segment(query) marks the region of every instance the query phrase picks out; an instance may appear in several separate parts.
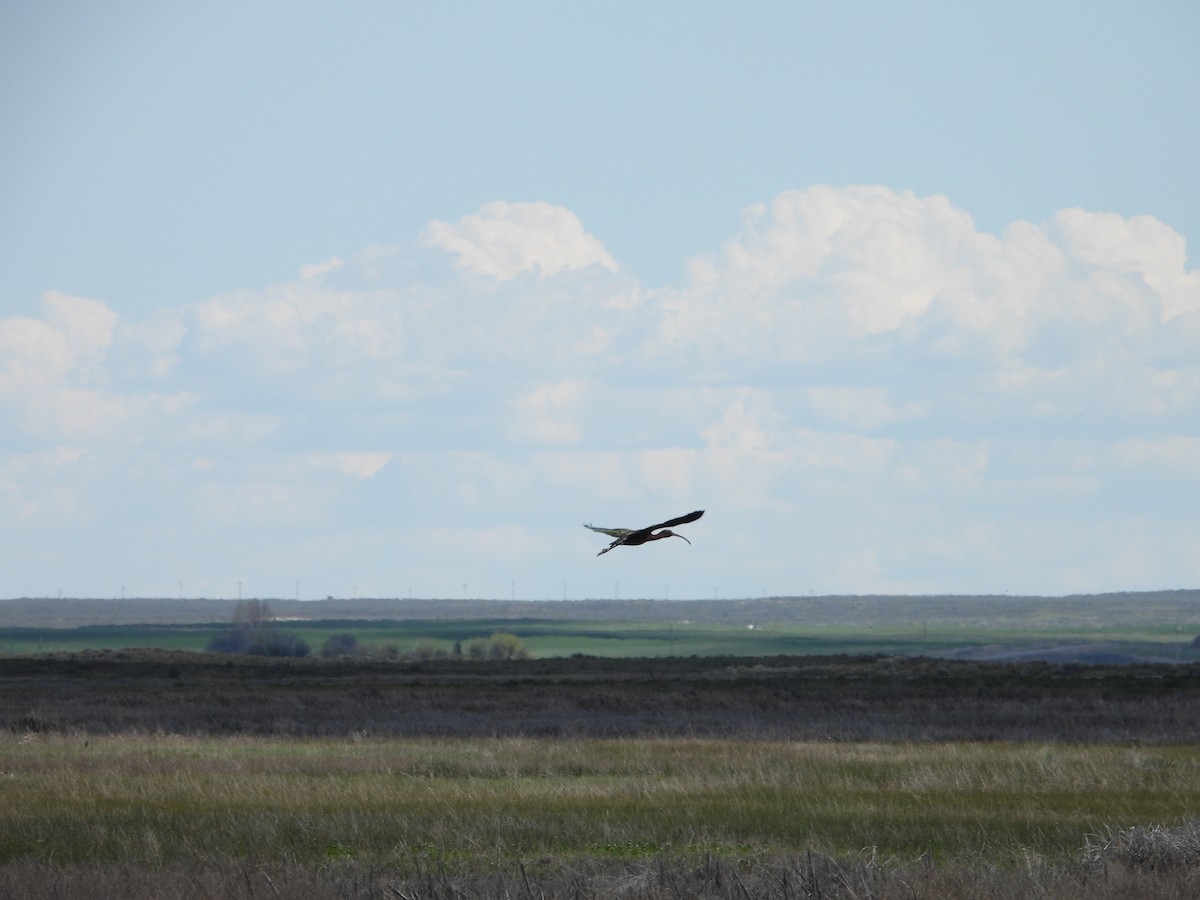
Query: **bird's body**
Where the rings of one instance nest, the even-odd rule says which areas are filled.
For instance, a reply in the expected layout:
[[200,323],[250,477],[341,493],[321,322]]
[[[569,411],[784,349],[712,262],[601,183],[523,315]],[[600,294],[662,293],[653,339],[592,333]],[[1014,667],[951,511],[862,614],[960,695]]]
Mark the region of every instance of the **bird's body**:
[[[670,530],[670,526],[677,526],[695,521],[703,515],[704,510],[697,510],[686,515],[640,529],[604,528],[588,525],[583,527],[616,539],[607,547],[596,555],[601,555],[618,546],[638,546],[648,542],[670,537],[680,537],[690,544],[688,539]],[[661,531],[656,529],[667,529]]]

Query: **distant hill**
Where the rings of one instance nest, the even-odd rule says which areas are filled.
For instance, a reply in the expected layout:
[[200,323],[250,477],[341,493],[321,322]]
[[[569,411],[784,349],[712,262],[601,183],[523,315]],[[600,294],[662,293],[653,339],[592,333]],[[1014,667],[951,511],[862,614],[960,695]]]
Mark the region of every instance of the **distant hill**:
[[[303,601],[266,597],[276,618],[315,620],[383,619],[514,619],[525,618],[600,621],[690,622],[710,624],[760,626],[794,624],[828,627],[883,628],[895,625],[995,629],[1044,627],[1056,631],[1073,628],[1126,630],[1139,627],[1174,627],[1189,638],[1200,633],[1200,588],[1048,597],[996,595],[866,595],[774,597],[734,600],[618,600],[546,601],[368,598]],[[0,627],[69,628],[92,625],[162,624],[195,624],[231,621],[237,600],[203,598],[161,598],[103,599],[14,598],[0,601]]]

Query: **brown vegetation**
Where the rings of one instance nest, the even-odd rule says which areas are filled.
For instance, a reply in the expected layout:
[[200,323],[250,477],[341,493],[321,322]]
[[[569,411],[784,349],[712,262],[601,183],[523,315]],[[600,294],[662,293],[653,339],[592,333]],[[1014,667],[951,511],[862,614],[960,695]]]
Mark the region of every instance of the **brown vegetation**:
[[484,660],[460,659],[396,662],[355,659],[264,659],[150,651],[98,651],[66,655],[0,658],[0,731],[27,732],[230,734],[325,736],[682,736],[863,741],[1010,740],[1052,742],[1200,742],[1200,666],[1099,666],[966,662],[903,657],[845,657]]
[[201,897],[233,899],[275,897],[291,900],[345,900],[349,898],[400,900],[511,900],[515,898],[569,898],[575,900],[687,900],[702,897],[716,900],[1047,900],[1191,900],[1200,894],[1200,860],[1192,855],[1182,868],[1148,869],[1117,850],[1099,859],[1064,865],[1031,864],[1017,869],[983,865],[934,866],[928,858],[909,862],[893,860],[848,860],[812,853],[769,859],[707,857],[699,862],[660,856],[649,859],[617,860],[580,859],[552,866],[537,862],[470,873],[453,873],[435,865],[417,873],[399,875],[348,861],[313,867],[282,862],[270,865],[232,862],[210,865],[186,863],[151,869],[140,862],[69,866],[24,862],[0,866],[0,895],[35,900],[68,897],[121,897],[127,900],[171,900]]

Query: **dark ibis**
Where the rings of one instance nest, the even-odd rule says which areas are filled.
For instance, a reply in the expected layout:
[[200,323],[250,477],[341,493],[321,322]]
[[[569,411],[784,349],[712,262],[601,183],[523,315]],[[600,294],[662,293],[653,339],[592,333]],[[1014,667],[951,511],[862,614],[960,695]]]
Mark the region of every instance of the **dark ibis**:
[[611,544],[596,555],[600,556],[618,546],[638,546],[653,541],[671,537],[680,537],[690,544],[687,538],[670,530],[672,527],[696,521],[704,514],[704,510],[697,510],[682,516],[640,529],[612,528],[601,528],[586,523],[583,527],[614,538]]

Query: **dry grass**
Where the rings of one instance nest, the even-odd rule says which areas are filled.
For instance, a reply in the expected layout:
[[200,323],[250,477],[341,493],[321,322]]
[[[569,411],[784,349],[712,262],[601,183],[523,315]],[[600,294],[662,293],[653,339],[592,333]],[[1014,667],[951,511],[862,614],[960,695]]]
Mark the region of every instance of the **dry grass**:
[[1032,860],[1020,867],[1002,867],[982,862],[935,865],[927,859],[904,862],[865,854],[841,859],[810,852],[775,857],[713,856],[687,860],[662,854],[649,859],[583,859],[486,866],[473,871],[452,871],[432,865],[400,873],[352,861],[334,861],[322,866],[229,860],[194,860],[153,868],[139,862],[56,865],[27,860],[0,865],[0,895],[35,900],[69,897],[120,897],[124,900],[191,900],[195,898],[288,898],[292,900],[345,900],[349,898],[390,898],[434,900],[538,898],[682,900],[701,897],[723,900],[767,898],[823,900],[1150,900],[1190,900],[1200,894],[1200,873],[1194,856],[1188,868],[1144,869],[1120,857],[1052,864]]
[[[1177,896],[1128,893],[1129,884],[1159,883],[1171,891],[1194,885],[1200,854],[1196,828],[1186,817],[1200,807],[1200,750],[1192,746],[1050,746],[998,743],[902,744],[636,739],[569,741],[523,739],[287,740],[254,738],[33,735],[0,744],[0,887],[37,882],[66,896],[85,885],[120,883],[123,896],[381,896],[552,896],[738,896],[789,896],[1033,896],[1053,883],[1052,896]],[[1100,883],[1122,885],[1126,893],[1096,894]]]

